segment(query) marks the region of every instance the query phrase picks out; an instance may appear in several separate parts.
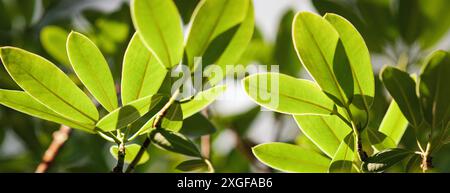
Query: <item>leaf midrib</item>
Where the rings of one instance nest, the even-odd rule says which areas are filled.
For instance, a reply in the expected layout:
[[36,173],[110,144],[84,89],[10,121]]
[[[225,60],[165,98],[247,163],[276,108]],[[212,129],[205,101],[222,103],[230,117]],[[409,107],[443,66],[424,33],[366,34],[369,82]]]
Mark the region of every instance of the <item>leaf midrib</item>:
[[25,70],[21,70],[24,72],[29,76],[36,82],[44,88],[49,92],[60,100],[65,104],[67,105],[78,112],[85,117],[89,119],[95,123],[96,121],[96,120],[80,110],[68,102],[66,101],[60,96],[56,93],[54,92],[50,89],[44,84],[40,82],[37,78],[33,76],[34,75]]
[[[333,110],[328,108],[312,102],[308,101],[298,98],[293,97],[288,95],[282,94],[284,93],[279,92],[279,95],[295,100],[305,103],[312,105],[330,112],[331,113],[335,112]],[[249,87],[254,87],[252,88],[260,89],[259,87],[249,84]],[[264,89],[265,91],[269,91],[270,90]]]
[[[109,107],[114,108],[113,102],[111,101],[110,100],[109,96],[104,87],[101,85],[104,85],[100,83],[103,82],[99,80],[95,74],[90,74],[90,72],[95,72],[95,70],[91,67],[94,66],[89,59],[83,61],[87,63],[87,65],[84,65],[89,69],[88,71],[89,75],[88,76],[92,77],[95,81],[99,83],[99,86],[101,91],[107,98],[106,100],[109,106]],[[75,46],[75,50],[76,48],[80,54],[81,54],[82,58],[87,58],[84,52],[84,51],[81,50],[80,51],[78,46]],[[92,42],[87,42],[88,44]],[[107,66],[109,65],[106,62]],[[94,83],[93,85],[95,85]],[[94,46],[95,48],[95,45]]]
[[342,102],[346,103],[345,98],[339,85],[333,71],[332,70],[330,65],[326,59],[323,52],[321,48],[316,40],[316,38],[312,32],[311,34],[311,32],[308,25],[305,23],[308,23],[304,21],[302,17],[299,17],[300,21],[301,19],[303,24],[304,24],[305,28],[308,33],[309,36],[313,38],[310,38],[314,44],[318,49],[322,59],[326,64],[326,68],[331,75],[333,82],[336,87],[339,94],[341,98]]
[[[21,106],[22,108],[29,109],[33,111],[39,112],[46,115],[50,117],[53,117],[65,120],[66,121],[78,126],[82,128],[88,130],[92,130],[87,127],[83,126],[83,123],[80,123],[76,121],[68,119],[64,117],[57,114],[52,114],[48,112],[42,111],[38,109],[28,106],[26,106],[22,104],[13,102],[11,99],[10,101],[6,103],[9,103],[17,106]],[[55,122],[57,121],[48,120],[47,121]],[[27,111],[23,111],[23,113],[29,114],[25,112]],[[43,117],[42,119],[44,119]]]
[[163,43],[164,51],[165,49],[167,57],[169,64],[169,66],[172,66],[171,56],[171,52],[170,54],[168,47],[164,34],[161,29],[159,22],[156,19],[155,21],[155,16],[153,12],[154,11],[153,6],[149,5],[150,9],[150,11],[147,11],[150,13],[151,17],[150,17],[154,24],[155,22],[156,29],[158,33],[161,38],[161,40]]

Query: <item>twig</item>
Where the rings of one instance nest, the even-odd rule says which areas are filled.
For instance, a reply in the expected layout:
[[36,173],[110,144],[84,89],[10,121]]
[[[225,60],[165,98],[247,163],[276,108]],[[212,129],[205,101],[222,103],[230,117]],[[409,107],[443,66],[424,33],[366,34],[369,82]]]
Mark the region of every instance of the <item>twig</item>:
[[63,125],[62,124],[59,130],[54,132],[53,135],[53,140],[48,148],[45,152],[41,162],[38,166],[35,172],[36,173],[46,173],[53,162],[60,149],[64,144],[67,140],[71,132],[71,128]]

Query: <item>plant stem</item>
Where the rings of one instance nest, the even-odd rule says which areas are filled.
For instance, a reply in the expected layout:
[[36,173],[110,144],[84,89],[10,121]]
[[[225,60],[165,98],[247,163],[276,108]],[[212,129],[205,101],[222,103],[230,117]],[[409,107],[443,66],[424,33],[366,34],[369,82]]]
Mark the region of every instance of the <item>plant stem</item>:
[[[180,93],[180,91],[178,88],[169,100],[162,108],[158,113],[153,123],[153,128],[160,128],[161,123],[163,118],[172,104],[176,101],[177,98]],[[151,141],[152,140],[148,137],[147,136],[144,142],[141,146],[138,153],[133,160],[129,165],[127,169],[126,168],[126,173],[128,173],[132,172],[144,153],[145,151],[148,147]]]
[[123,142],[122,142],[118,144],[118,159],[117,164],[113,170],[112,172],[115,173],[123,173],[123,169],[125,156],[126,152],[125,151],[125,147]]
[[71,128],[63,125],[62,124],[59,130],[54,132],[53,135],[53,140],[48,148],[44,154],[44,155],[41,162],[38,166],[35,172],[38,173],[45,173],[49,168],[53,162],[59,151],[67,140],[71,132]]

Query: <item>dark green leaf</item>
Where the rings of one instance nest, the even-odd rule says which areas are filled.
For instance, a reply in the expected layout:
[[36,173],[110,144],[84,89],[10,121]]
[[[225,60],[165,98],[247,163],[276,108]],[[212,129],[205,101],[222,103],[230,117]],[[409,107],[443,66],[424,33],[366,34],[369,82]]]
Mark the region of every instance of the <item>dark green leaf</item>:
[[403,149],[395,148],[393,149],[387,149],[377,153],[374,155],[370,157],[363,163],[362,167],[363,171],[370,172],[381,172],[396,164],[401,161],[407,157],[412,155],[414,153],[413,152]]
[[181,163],[177,165],[176,169],[186,172],[198,170],[206,170],[208,167],[204,160],[200,159],[194,159],[192,160],[188,160]]
[[195,157],[201,157],[200,151],[198,149],[193,142],[183,135],[179,133],[174,132],[163,129],[155,129],[151,134],[150,133],[152,142],[161,148],[169,151]]
[[416,85],[415,81],[411,78],[409,74],[398,69],[393,67],[387,67],[382,70],[381,74],[381,78],[385,86],[391,95],[398,105],[403,114],[409,122],[412,125],[417,128],[422,122],[422,117],[419,100],[416,94]]

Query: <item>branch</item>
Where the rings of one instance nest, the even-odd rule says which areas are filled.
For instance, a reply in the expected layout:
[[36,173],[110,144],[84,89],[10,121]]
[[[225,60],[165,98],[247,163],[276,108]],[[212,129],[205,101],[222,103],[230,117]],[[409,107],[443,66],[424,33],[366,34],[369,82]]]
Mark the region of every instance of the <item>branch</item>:
[[71,132],[71,128],[63,125],[62,124],[59,130],[54,132],[53,135],[53,140],[48,148],[45,152],[41,162],[38,166],[35,172],[36,173],[45,173],[49,168],[53,162],[59,151],[59,150],[64,144],[67,140]]

